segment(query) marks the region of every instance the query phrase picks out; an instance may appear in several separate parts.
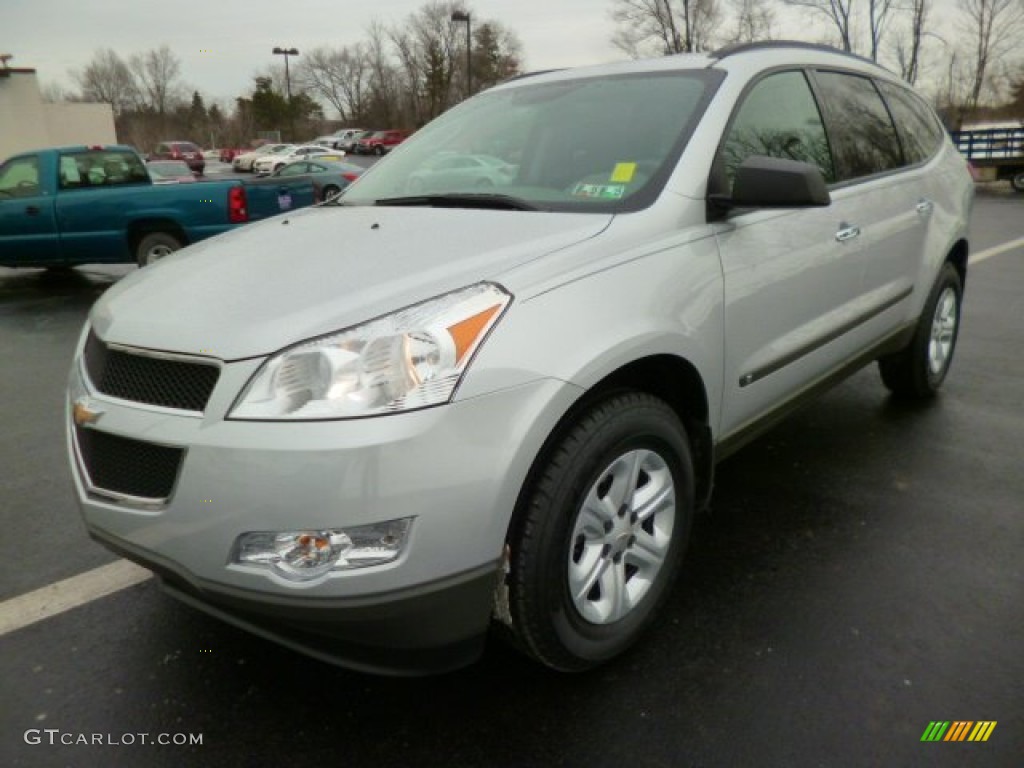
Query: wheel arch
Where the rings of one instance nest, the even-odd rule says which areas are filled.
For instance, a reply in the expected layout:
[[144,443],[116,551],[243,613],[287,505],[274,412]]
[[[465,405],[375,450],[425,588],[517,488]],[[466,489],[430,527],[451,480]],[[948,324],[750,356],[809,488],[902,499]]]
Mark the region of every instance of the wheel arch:
[[579,414],[597,402],[617,392],[636,391],[647,393],[666,402],[678,416],[686,429],[694,465],[697,510],[707,507],[713,485],[714,457],[713,439],[709,418],[709,402],[703,378],[697,368],[687,359],[672,354],[655,354],[631,361],[608,373],[583,392],[558,420],[545,439],[532,461],[521,485],[506,535],[506,541],[513,541],[523,517],[523,509],[529,496],[530,489],[548,459]]
[[183,228],[176,222],[170,219],[152,218],[154,219],[140,219],[130,223],[127,230],[127,240],[130,254],[134,257],[138,247],[143,238],[152,233],[159,232],[170,234],[179,240],[184,246],[189,244],[189,240]]
[[968,244],[966,240],[962,238],[953,244],[946,257],[946,261],[952,263],[959,275],[962,287],[966,285],[966,281],[969,252]]

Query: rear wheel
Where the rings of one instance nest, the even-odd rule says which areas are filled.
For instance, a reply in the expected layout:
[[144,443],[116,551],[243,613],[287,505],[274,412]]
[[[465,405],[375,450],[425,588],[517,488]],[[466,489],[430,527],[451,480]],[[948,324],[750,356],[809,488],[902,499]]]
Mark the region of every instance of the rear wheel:
[[323,188],[323,200],[326,202],[330,201],[338,197],[341,192],[340,188],[334,185],[328,185]]
[[959,273],[951,263],[945,262],[918,321],[914,336],[909,345],[899,352],[879,359],[879,368],[884,385],[896,395],[909,398],[924,399],[934,396],[946,376],[951,365],[959,330],[960,310],[963,288]]
[[384,147],[381,145],[377,145],[374,150],[374,151],[376,155],[381,156],[384,154]]
[[1024,192],[1024,171],[1017,173],[1011,177],[1011,184],[1012,188],[1018,192]]
[[140,267],[145,267],[169,255],[182,247],[182,243],[175,235],[165,232],[151,232],[142,237],[136,248],[136,261]]
[[582,671],[615,657],[635,642],[655,617],[678,570],[688,537],[694,505],[694,476],[686,430],[672,409],[662,401],[644,393],[630,392],[610,396],[587,409],[574,422],[536,472],[510,543],[509,605],[514,636],[520,648],[540,662],[563,671]]

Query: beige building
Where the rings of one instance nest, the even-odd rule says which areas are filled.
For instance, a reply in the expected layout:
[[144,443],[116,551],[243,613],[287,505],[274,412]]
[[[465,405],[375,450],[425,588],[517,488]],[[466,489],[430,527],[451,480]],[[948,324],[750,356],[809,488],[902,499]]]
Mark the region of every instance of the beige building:
[[115,126],[112,108],[109,104],[93,103],[47,103],[42,100],[35,69],[0,67],[0,160],[21,151],[52,146],[84,144],[116,144]]

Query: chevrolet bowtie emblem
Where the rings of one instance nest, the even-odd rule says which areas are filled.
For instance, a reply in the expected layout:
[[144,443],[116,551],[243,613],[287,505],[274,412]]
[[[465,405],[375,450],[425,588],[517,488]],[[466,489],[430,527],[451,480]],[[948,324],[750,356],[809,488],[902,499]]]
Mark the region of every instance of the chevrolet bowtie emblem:
[[76,425],[80,427],[94,423],[101,417],[103,412],[97,409],[90,408],[91,403],[87,398],[82,398],[74,402],[72,412],[73,420]]

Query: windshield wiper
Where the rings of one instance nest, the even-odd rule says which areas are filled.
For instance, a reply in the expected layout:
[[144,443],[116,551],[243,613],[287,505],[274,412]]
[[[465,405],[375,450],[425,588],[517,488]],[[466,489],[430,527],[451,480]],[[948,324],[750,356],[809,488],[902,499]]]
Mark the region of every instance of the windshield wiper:
[[495,193],[446,193],[444,194],[427,194],[378,199],[374,204],[380,206],[418,206],[448,208],[474,208],[504,210],[516,210],[533,211],[542,210],[539,206],[517,197]]

